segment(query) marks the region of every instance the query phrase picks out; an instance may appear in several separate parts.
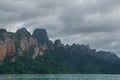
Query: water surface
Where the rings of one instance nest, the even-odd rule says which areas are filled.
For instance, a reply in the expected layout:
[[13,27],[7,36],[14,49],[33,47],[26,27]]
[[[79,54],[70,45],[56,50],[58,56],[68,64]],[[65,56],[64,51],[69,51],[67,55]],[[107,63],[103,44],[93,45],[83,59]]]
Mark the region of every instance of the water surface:
[[120,80],[120,75],[104,75],[92,74],[88,75],[90,74],[48,74],[44,75],[38,74],[39,75],[31,74],[24,74],[26,75],[23,74],[21,75],[2,75],[0,76],[0,80]]

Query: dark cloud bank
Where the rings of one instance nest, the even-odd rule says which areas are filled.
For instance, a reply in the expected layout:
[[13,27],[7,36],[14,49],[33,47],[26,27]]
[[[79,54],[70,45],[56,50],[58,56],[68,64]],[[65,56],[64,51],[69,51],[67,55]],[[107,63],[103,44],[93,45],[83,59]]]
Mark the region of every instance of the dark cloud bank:
[[0,0],[0,28],[5,28],[9,31],[15,31],[19,28],[21,27],[25,27],[30,31],[32,32],[35,28],[43,28],[47,29],[49,36],[52,40],[56,40],[54,39],[59,38],[64,42],[62,43],[68,43],[72,44],[73,43],[86,44],[90,44],[92,48],[107,50],[114,52],[120,55],[120,36],[119,38],[120,30],[120,4],[120,0]]

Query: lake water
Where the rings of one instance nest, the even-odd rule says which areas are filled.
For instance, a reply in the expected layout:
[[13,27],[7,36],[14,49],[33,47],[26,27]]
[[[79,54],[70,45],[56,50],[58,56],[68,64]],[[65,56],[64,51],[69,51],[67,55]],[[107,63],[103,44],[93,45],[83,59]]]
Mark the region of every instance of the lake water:
[[51,75],[45,74],[47,75],[40,75],[42,74],[38,75],[31,74],[27,75],[2,75],[0,76],[0,80],[120,80],[120,75],[104,75],[92,74],[94,75],[90,74],[91,75],[85,74],[55,74],[57,75],[53,74],[49,74]]

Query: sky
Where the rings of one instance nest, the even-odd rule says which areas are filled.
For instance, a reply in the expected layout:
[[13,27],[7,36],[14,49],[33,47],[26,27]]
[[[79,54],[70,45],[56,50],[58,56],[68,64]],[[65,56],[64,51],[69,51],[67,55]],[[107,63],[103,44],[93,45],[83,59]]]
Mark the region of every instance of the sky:
[[120,0],[0,0],[0,28],[4,28],[10,31],[14,32],[18,29],[22,27],[26,27],[25,28],[32,33],[35,28],[43,28],[47,30],[49,38],[54,41],[56,39],[61,39],[62,42],[66,44],[70,44],[74,43],[81,44],[88,44],[93,48],[97,49],[98,50],[104,50],[113,52],[120,56],[120,35],[119,37],[120,31]]

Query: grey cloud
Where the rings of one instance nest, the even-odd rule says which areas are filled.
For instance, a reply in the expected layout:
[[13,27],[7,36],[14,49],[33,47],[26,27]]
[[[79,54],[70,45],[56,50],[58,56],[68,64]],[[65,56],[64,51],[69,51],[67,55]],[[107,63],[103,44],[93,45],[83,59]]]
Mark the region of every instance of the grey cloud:
[[[64,30],[65,30],[64,32],[79,33],[77,32],[81,33],[96,32],[101,32],[99,31],[103,32],[103,31],[105,32],[112,31],[116,29],[118,30],[119,26],[119,22],[118,21],[120,20],[120,16],[118,16],[119,12],[119,8],[118,10],[116,10],[117,8],[115,7],[111,9],[110,7],[112,6],[112,8],[115,4],[116,2],[117,4],[117,6],[119,2],[117,3],[118,2],[111,0],[111,1],[106,0],[104,1],[100,1],[96,0],[98,1],[96,3],[91,5],[87,4],[85,8],[81,6],[77,7],[79,6],[76,7],[76,6],[68,8],[63,11],[63,13],[60,18],[62,19],[60,20],[64,22],[62,23],[66,26]],[[110,4],[113,2],[114,2],[114,5],[109,6],[111,5],[107,5],[110,1]],[[106,10],[110,9],[109,10],[109,11]],[[68,28],[69,26],[69,30]],[[67,33],[69,34],[71,33]]]
[[92,48],[103,49],[118,52],[116,53],[120,53],[119,49],[120,43],[120,38],[118,37],[120,32],[120,26],[119,28],[120,22],[119,24],[120,19],[120,15],[119,17],[120,11],[120,1],[118,0],[1,0],[0,3],[0,28],[5,28],[9,30],[10,31],[14,31],[19,28],[24,26],[25,27],[32,33],[33,30],[38,27],[47,29],[50,39],[54,40],[58,38],[62,39],[63,42],[72,44],[73,43],[77,43],[82,44],[82,43],[86,44],[90,44]]

